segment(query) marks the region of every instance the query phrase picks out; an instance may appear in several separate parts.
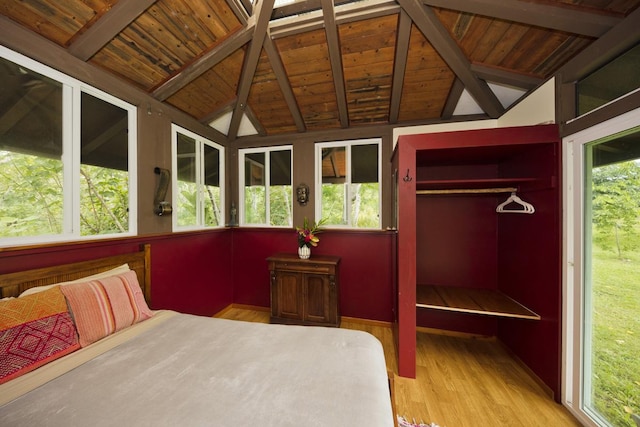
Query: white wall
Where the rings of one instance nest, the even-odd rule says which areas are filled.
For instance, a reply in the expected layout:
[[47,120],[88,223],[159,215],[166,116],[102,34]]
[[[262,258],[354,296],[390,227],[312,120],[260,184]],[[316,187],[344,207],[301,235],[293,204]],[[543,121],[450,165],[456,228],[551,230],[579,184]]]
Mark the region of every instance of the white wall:
[[393,129],[393,135],[394,147],[400,135],[420,134],[453,131],[505,127],[522,126],[555,123],[555,79],[553,78],[546,82],[532,93],[510,109],[498,119],[493,119],[473,121],[417,126],[401,127]]

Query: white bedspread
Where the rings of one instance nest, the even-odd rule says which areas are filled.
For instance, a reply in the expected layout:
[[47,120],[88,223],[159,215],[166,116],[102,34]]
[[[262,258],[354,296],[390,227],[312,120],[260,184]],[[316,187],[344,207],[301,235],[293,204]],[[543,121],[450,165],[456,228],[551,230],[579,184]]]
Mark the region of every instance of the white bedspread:
[[0,426],[256,426],[324,426],[394,426],[383,351],[379,340],[364,332],[329,328],[261,324],[177,314],[131,339],[0,407]]

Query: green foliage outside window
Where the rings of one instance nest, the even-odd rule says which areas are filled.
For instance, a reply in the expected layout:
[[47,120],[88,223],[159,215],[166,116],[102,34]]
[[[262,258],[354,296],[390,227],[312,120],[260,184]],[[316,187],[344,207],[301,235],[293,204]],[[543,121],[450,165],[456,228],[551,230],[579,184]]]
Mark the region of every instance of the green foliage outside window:
[[63,226],[62,167],[62,162],[59,160],[15,153],[0,150],[0,237],[16,237],[61,234]]
[[[4,151],[0,151],[0,191],[1,195],[0,220],[0,237],[17,237],[55,235],[63,233],[63,166],[60,160]],[[128,217],[128,172],[94,166],[84,165],[81,167],[80,190],[80,223],[81,235],[98,235],[127,232],[129,227]]]

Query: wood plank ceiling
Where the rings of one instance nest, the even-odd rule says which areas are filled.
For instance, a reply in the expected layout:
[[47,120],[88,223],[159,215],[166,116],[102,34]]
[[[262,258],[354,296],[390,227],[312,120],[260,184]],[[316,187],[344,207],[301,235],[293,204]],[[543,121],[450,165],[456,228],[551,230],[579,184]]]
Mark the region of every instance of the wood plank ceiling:
[[260,0],[253,5],[247,0],[6,0],[0,3],[1,15],[64,47],[70,54],[111,73],[206,124],[217,123],[226,116],[228,125],[223,131],[230,142],[244,135],[240,124],[245,116],[260,135],[275,135],[380,124],[399,125],[451,120],[465,91],[477,103],[477,117],[499,117],[508,106],[496,95],[495,86],[516,90],[517,96],[524,95],[552,75],[564,64],[638,8],[640,0],[375,0],[351,1],[310,0],[274,7],[274,0]]

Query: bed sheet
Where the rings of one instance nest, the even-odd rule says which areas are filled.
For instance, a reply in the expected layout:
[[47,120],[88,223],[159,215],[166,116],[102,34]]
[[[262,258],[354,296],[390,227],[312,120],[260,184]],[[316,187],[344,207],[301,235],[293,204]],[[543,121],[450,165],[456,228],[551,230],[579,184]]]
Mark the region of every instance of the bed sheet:
[[[122,339],[115,347],[84,361],[69,371],[0,407],[0,426],[136,425],[163,426],[368,426],[394,426],[383,349],[377,338],[364,332],[332,328],[261,324],[172,313],[151,326],[140,323],[146,329],[133,338]],[[75,353],[59,360],[76,357]]]

